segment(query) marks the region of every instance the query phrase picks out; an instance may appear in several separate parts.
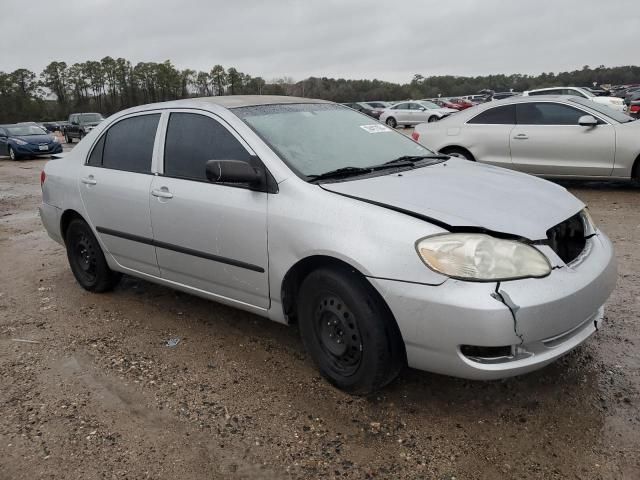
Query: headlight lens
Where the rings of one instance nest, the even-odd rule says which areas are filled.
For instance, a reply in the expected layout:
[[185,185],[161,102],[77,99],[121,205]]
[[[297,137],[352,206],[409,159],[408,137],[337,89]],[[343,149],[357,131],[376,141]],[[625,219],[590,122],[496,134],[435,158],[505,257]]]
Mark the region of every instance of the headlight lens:
[[20,139],[14,138],[16,139],[11,139],[18,145],[22,145],[20,146],[26,145],[29,143],[25,141]]
[[59,140],[57,136],[53,135],[52,140],[55,143],[59,143]]
[[438,272],[453,278],[475,281],[488,281],[509,280],[528,277],[539,278],[548,275],[551,271],[551,267],[545,256],[535,248],[519,241],[499,239],[485,234],[473,234],[453,233],[436,235],[422,239],[416,243],[417,252],[428,267]]

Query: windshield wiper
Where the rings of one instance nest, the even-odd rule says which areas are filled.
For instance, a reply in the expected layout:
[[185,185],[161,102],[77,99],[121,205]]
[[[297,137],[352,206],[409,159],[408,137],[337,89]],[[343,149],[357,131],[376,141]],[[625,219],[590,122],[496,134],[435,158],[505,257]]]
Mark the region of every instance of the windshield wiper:
[[407,155],[398,157],[385,163],[381,165],[390,165],[403,164],[407,163],[412,164],[416,162],[424,159],[445,160],[451,158],[447,155],[437,154],[429,154],[427,155]]
[[358,167],[348,166],[325,172],[321,174],[315,175],[307,175],[311,182],[314,182],[320,180],[338,178],[345,178],[351,176],[365,174],[370,173],[374,170],[371,168],[366,168]]

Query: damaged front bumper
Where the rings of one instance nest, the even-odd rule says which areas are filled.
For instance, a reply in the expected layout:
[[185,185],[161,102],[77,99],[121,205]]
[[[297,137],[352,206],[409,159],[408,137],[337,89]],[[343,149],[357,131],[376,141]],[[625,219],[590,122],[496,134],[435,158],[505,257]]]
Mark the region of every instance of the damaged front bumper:
[[555,269],[546,278],[518,280],[496,283],[474,283],[450,279],[438,287],[372,278],[368,279],[385,299],[396,319],[405,342],[409,367],[470,379],[494,379],[517,375],[541,368],[576,347],[596,331],[602,323],[604,312],[603,306],[615,286],[617,271],[612,245],[604,234],[600,233],[587,240],[587,246],[583,254],[571,264]]

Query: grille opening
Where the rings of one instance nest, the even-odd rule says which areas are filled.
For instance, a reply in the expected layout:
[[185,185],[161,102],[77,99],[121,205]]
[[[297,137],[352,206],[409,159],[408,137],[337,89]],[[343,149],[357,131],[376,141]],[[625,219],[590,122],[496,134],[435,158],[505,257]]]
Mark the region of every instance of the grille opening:
[[510,345],[493,347],[466,345],[462,345],[460,348],[462,354],[471,358],[492,359],[512,356],[512,348]]
[[547,231],[547,236],[550,248],[566,263],[569,263],[576,259],[582,252],[586,245],[584,222],[580,214],[577,214],[567,220],[553,227]]

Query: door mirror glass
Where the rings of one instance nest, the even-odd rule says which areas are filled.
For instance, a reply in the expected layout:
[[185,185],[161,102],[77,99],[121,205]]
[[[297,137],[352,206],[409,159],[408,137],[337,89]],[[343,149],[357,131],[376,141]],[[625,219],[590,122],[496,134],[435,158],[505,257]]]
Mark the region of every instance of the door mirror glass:
[[248,162],[237,160],[209,160],[206,164],[206,175],[208,180],[213,183],[234,183],[247,184],[251,186],[258,186],[263,180],[265,175],[261,168],[251,166]]
[[590,115],[585,115],[580,117],[578,122],[580,126],[590,127],[594,127],[598,124],[598,120],[594,117]]
[[425,107],[419,107],[419,110],[423,112],[427,110],[426,109]]

